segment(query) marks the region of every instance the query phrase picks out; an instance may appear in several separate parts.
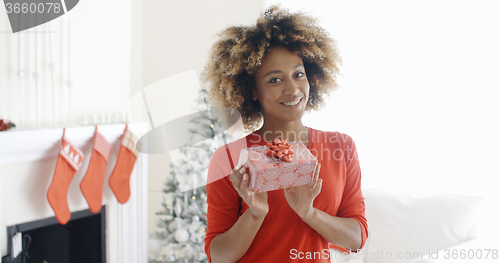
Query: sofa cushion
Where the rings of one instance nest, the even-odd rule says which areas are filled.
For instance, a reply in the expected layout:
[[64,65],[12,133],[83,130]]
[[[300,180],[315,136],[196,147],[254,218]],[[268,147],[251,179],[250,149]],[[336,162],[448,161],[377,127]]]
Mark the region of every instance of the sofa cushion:
[[372,189],[364,189],[363,193],[365,197],[366,211],[366,217],[368,222],[369,236],[363,252],[365,263],[373,263],[410,262],[432,251],[453,246],[470,239],[477,237],[477,231],[475,225],[475,213],[481,202],[481,198],[452,195],[415,195]]

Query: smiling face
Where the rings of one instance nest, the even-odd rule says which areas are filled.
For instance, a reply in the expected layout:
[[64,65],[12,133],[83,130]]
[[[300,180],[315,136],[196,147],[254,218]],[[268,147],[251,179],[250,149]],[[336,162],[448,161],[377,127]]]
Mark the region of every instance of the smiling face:
[[305,110],[310,89],[302,59],[300,57],[283,47],[277,47],[270,50],[263,59],[262,64],[254,74],[256,86],[254,93],[253,99],[259,101],[264,119],[264,121],[281,122],[300,122]]

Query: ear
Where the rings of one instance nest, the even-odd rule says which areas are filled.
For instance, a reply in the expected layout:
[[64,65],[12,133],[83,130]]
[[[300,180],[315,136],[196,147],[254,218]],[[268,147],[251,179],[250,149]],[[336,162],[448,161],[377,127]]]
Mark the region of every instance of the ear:
[[254,88],[252,91],[253,96],[252,94],[252,100],[256,101],[258,99],[257,94]]

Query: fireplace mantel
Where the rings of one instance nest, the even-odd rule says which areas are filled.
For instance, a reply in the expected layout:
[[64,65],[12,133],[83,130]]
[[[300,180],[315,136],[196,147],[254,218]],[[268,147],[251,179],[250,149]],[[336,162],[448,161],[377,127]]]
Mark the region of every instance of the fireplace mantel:
[[[99,125],[98,130],[112,146],[112,151],[106,172],[104,191],[108,191],[107,198],[103,198],[103,203],[108,206],[106,223],[107,227],[106,241],[107,245],[107,262],[132,263],[147,262],[147,155],[140,153],[131,176],[130,183],[132,193],[128,202],[123,205],[119,204],[111,193],[107,181],[116,161],[119,139],[125,129],[125,124],[113,124],[111,125]],[[42,129],[11,130],[0,133],[0,192],[8,185],[3,185],[6,177],[9,181],[13,180],[2,168],[7,165],[30,165],[36,162],[54,160],[54,167],[63,131],[63,127]],[[82,150],[85,156],[82,166],[73,179],[70,189],[73,203],[69,202],[71,211],[81,210],[86,203],[80,193],[76,193],[77,186],[88,167],[88,163],[91,155],[92,142],[95,126],[66,127],[65,137],[76,147]],[[37,207],[43,206],[38,212],[28,211],[28,215],[42,218],[29,218],[28,221],[54,216],[44,194],[48,188],[48,184],[37,193],[25,192],[24,202]],[[5,230],[6,226],[12,224],[12,214],[17,213],[18,209],[12,209],[0,203],[0,219],[1,225],[0,246],[3,256],[6,239]],[[129,123],[128,127],[138,138],[148,131],[148,123]],[[49,173],[53,173],[53,170],[43,172],[44,176],[51,179]],[[16,220],[15,224],[23,223],[24,217]]]

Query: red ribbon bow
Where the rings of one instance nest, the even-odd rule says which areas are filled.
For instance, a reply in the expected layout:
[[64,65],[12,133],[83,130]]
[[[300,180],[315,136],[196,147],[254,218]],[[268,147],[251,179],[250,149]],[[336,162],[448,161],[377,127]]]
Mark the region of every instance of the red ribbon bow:
[[290,162],[291,160],[291,155],[295,152],[291,149],[293,145],[287,143],[287,138],[282,141],[278,138],[277,138],[271,143],[267,143],[270,149],[266,151],[265,152],[266,155],[270,157],[276,157],[281,159],[286,162]]

